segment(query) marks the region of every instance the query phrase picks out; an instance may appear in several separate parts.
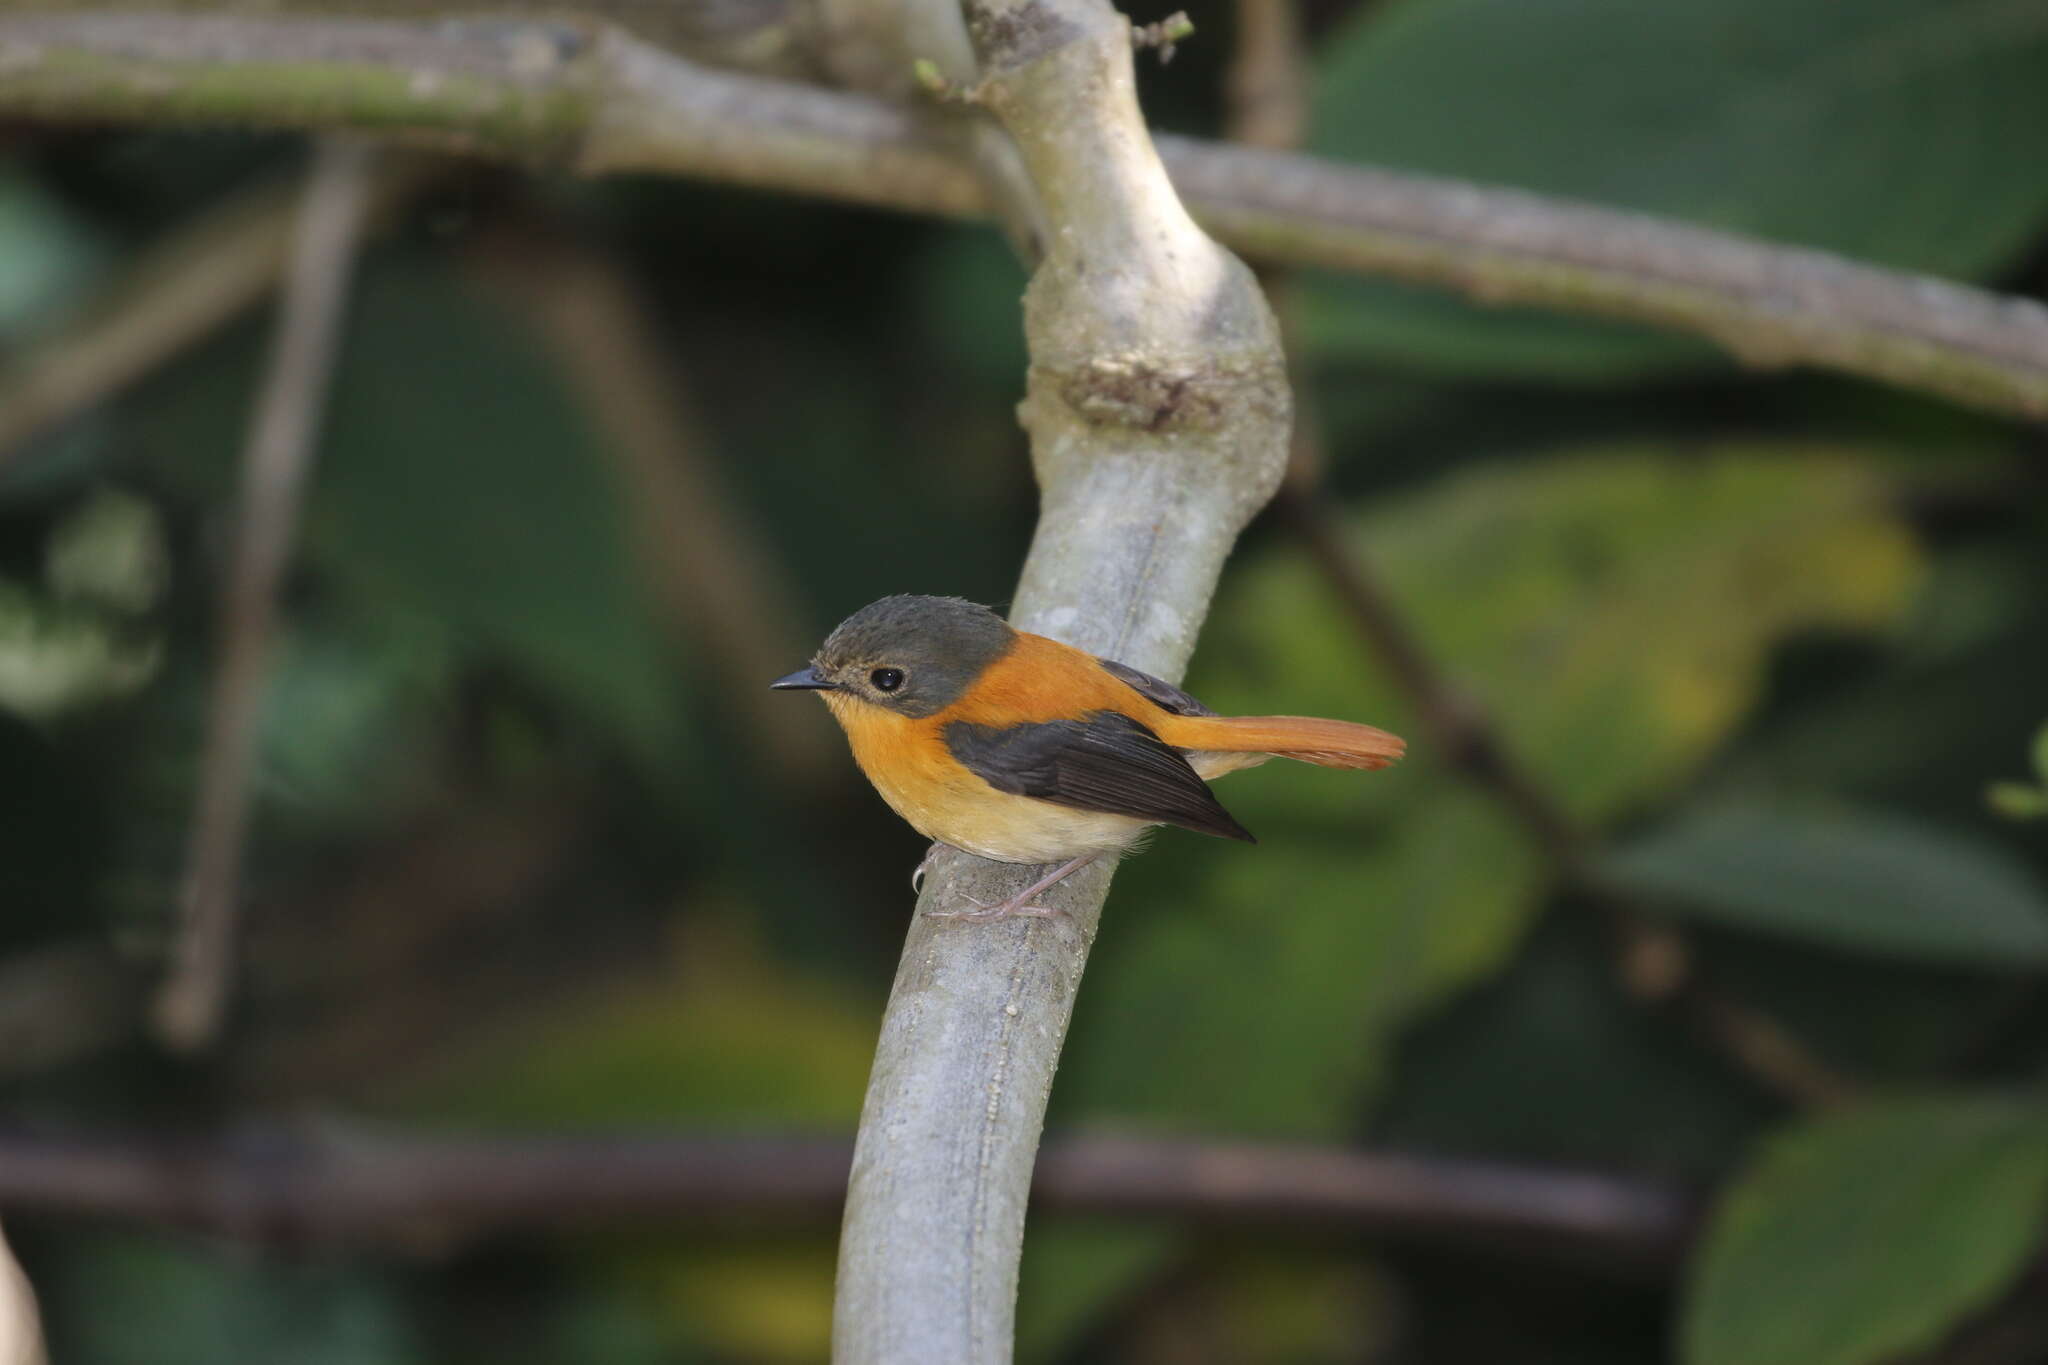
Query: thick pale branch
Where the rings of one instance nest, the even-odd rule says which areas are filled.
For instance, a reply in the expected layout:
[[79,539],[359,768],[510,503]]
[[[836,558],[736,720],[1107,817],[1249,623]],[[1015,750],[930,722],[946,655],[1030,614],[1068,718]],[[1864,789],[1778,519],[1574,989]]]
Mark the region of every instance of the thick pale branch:
[[582,173],[667,172],[926,212],[973,217],[984,208],[980,183],[951,147],[903,109],[871,98],[705,68],[612,28],[524,23],[434,23],[181,17],[146,15],[0,16],[0,115],[73,121],[357,129]]
[[[0,114],[70,121],[233,123],[295,127],[357,127],[587,172],[658,171],[928,213],[975,217],[988,212],[986,190],[958,145],[903,109],[872,98],[706,68],[610,28],[511,23],[415,24],[313,19],[198,19],[140,15],[16,15],[0,18]],[[1261,259],[1374,274],[1459,290],[1486,302],[1527,304],[1634,321],[1711,337],[1751,364],[1811,364],[1914,388],[1999,413],[2048,417],[2048,309],[2032,302],[1652,218],[1266,151],[1160,137],[1159,149],[1197,220],[1226,243]]]
[[1371,274],[1453,288],[1485,303],[1533,305],[1636,322],[1702,335],[1755,366],[1815,365],[1918,389],[1991,411],[2048,417],[2048,309],[2036,302],[1678,223],[1525,194],[1251,149],[1219,147],[1161,137],[1161,147],[1185,193],[1217,235],[1255,258]]
[[[1248,270],[1200,231],[1179,202],[1136,105],[1129,24],[1102,0],[969,0],[966,10],[980,73],[979,95],[1017,145],[1043,214],[1045,255],[1025,295],[1025,327],[1031,358],[1023,416],[1043,497],[1039,528],[1014,601],[1016,623],[1172,679],[1184,669],[1217,578],[1238,531],[1275,488],[1284,464],[1289,402],[1275,328]],[[931,915],[1013,896],[1039,872],[949,853],[936,862],[915,916],[882,1028],[850,1177],[835,1307],[834,1358],[838,1365],[997,1365],[1010,1359],[1018,1263],[1032,1166],[1051,1081],[1112,868],[1100,861],[1040,898],[1059,914],[982,923]]]

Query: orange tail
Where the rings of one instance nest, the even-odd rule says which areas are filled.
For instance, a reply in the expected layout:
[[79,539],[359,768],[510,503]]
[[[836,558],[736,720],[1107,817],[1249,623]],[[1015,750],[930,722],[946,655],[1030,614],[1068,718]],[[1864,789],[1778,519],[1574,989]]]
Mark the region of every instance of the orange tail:
[[1397,736],[1371,726],[1330,719],[1286,716],[1222,717],[1175,716],[1170,723],[1155,726],[1162,739],[1181,749],[1270,754],[1333,768],[1372,770],[1387,766],[1404,755],[1406,743]]

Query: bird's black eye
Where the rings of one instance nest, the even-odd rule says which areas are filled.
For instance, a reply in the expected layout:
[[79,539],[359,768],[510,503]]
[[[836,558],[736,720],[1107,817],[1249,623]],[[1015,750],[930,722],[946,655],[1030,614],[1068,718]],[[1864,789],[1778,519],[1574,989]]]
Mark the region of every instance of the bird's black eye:
[[877,690],[884,692],[892,692],[901,686],[905,677],[901,670],[893,668],[877,668],[870,673],[870,681]]

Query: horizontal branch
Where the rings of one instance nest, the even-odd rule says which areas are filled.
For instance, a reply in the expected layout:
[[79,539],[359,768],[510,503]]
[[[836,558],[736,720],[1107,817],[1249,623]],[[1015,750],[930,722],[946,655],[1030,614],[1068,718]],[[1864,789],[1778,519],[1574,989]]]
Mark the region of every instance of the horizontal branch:
[[[840,1209],[851,1159],[851,1143],[831,1138],[588,1137],[531,1139],[398,1136],[321,1128],[242,1128],[223,1135],[182,1138],[0,1130],[0,1215],[86,1215],[195,1228],[255,1240],[446,1242],[452,1237],[499,1230],[736,1217],[829,1221]],[[1329,1148],[1095,1137],[1049,1142],[1038,1163],[1033,1197],[1042,1208],[1211,1222],[1312,1224],[1355,1228],[1400,1241],[1490,1248],[1510,1254],[1588,1261],[1636,1274],[1671,1270],[1693,1230],[1697,1210],[1685,1192],[1652,1181],[1546,1169]]]
[[[128,15],[17,15],[0,18],[0,115],[64,121],[362,128],[584,173],[661,172],[925,213],[972,217],[989,212],[982,183],[957,146],[907,109],[864,96],[698,66],[613,28],[508,22],[427,23]],[[1483,301],[1606,316],[1707,336],[1752,365],[1817,365],[1947,397],[1991,412],[2048,417],[2048,309],[2036,303],[1655,218],[1273,152],[1161,136],[1160,152],[1198,220],[1225,243],[1264,260],[1373,274],[1458,290]]]

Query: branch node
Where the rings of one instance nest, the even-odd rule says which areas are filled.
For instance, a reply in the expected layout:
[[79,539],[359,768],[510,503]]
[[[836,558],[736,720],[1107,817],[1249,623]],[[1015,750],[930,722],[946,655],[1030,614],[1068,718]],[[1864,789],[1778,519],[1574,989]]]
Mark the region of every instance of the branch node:
[[1222,364],[1183,365],[1135,354],[1095,356],[1074,367],[1040,366],[1038,376],[1048,381],[1061,400],[1090,425],[1120,427],[1149,433],[1214,431],[1247,403],[1258,405],[1261,392],[1274,377],[1252,368],[1236,370]]
[[972,106],[980,106],[987,102],[984,82],[965,84],[946,79],[936,61],[929,58],[919,58],[912,63],[913,77],[918,86],[932,98],[942,103]]
[[1185,11],[1177,11],[1162,20],[1131,28],[1131,40],[1135,48],[1157,48],[1159,62],[1162,66],[1170,63],[1176,52],[1178,43],[1190,38],[1197,30]]

